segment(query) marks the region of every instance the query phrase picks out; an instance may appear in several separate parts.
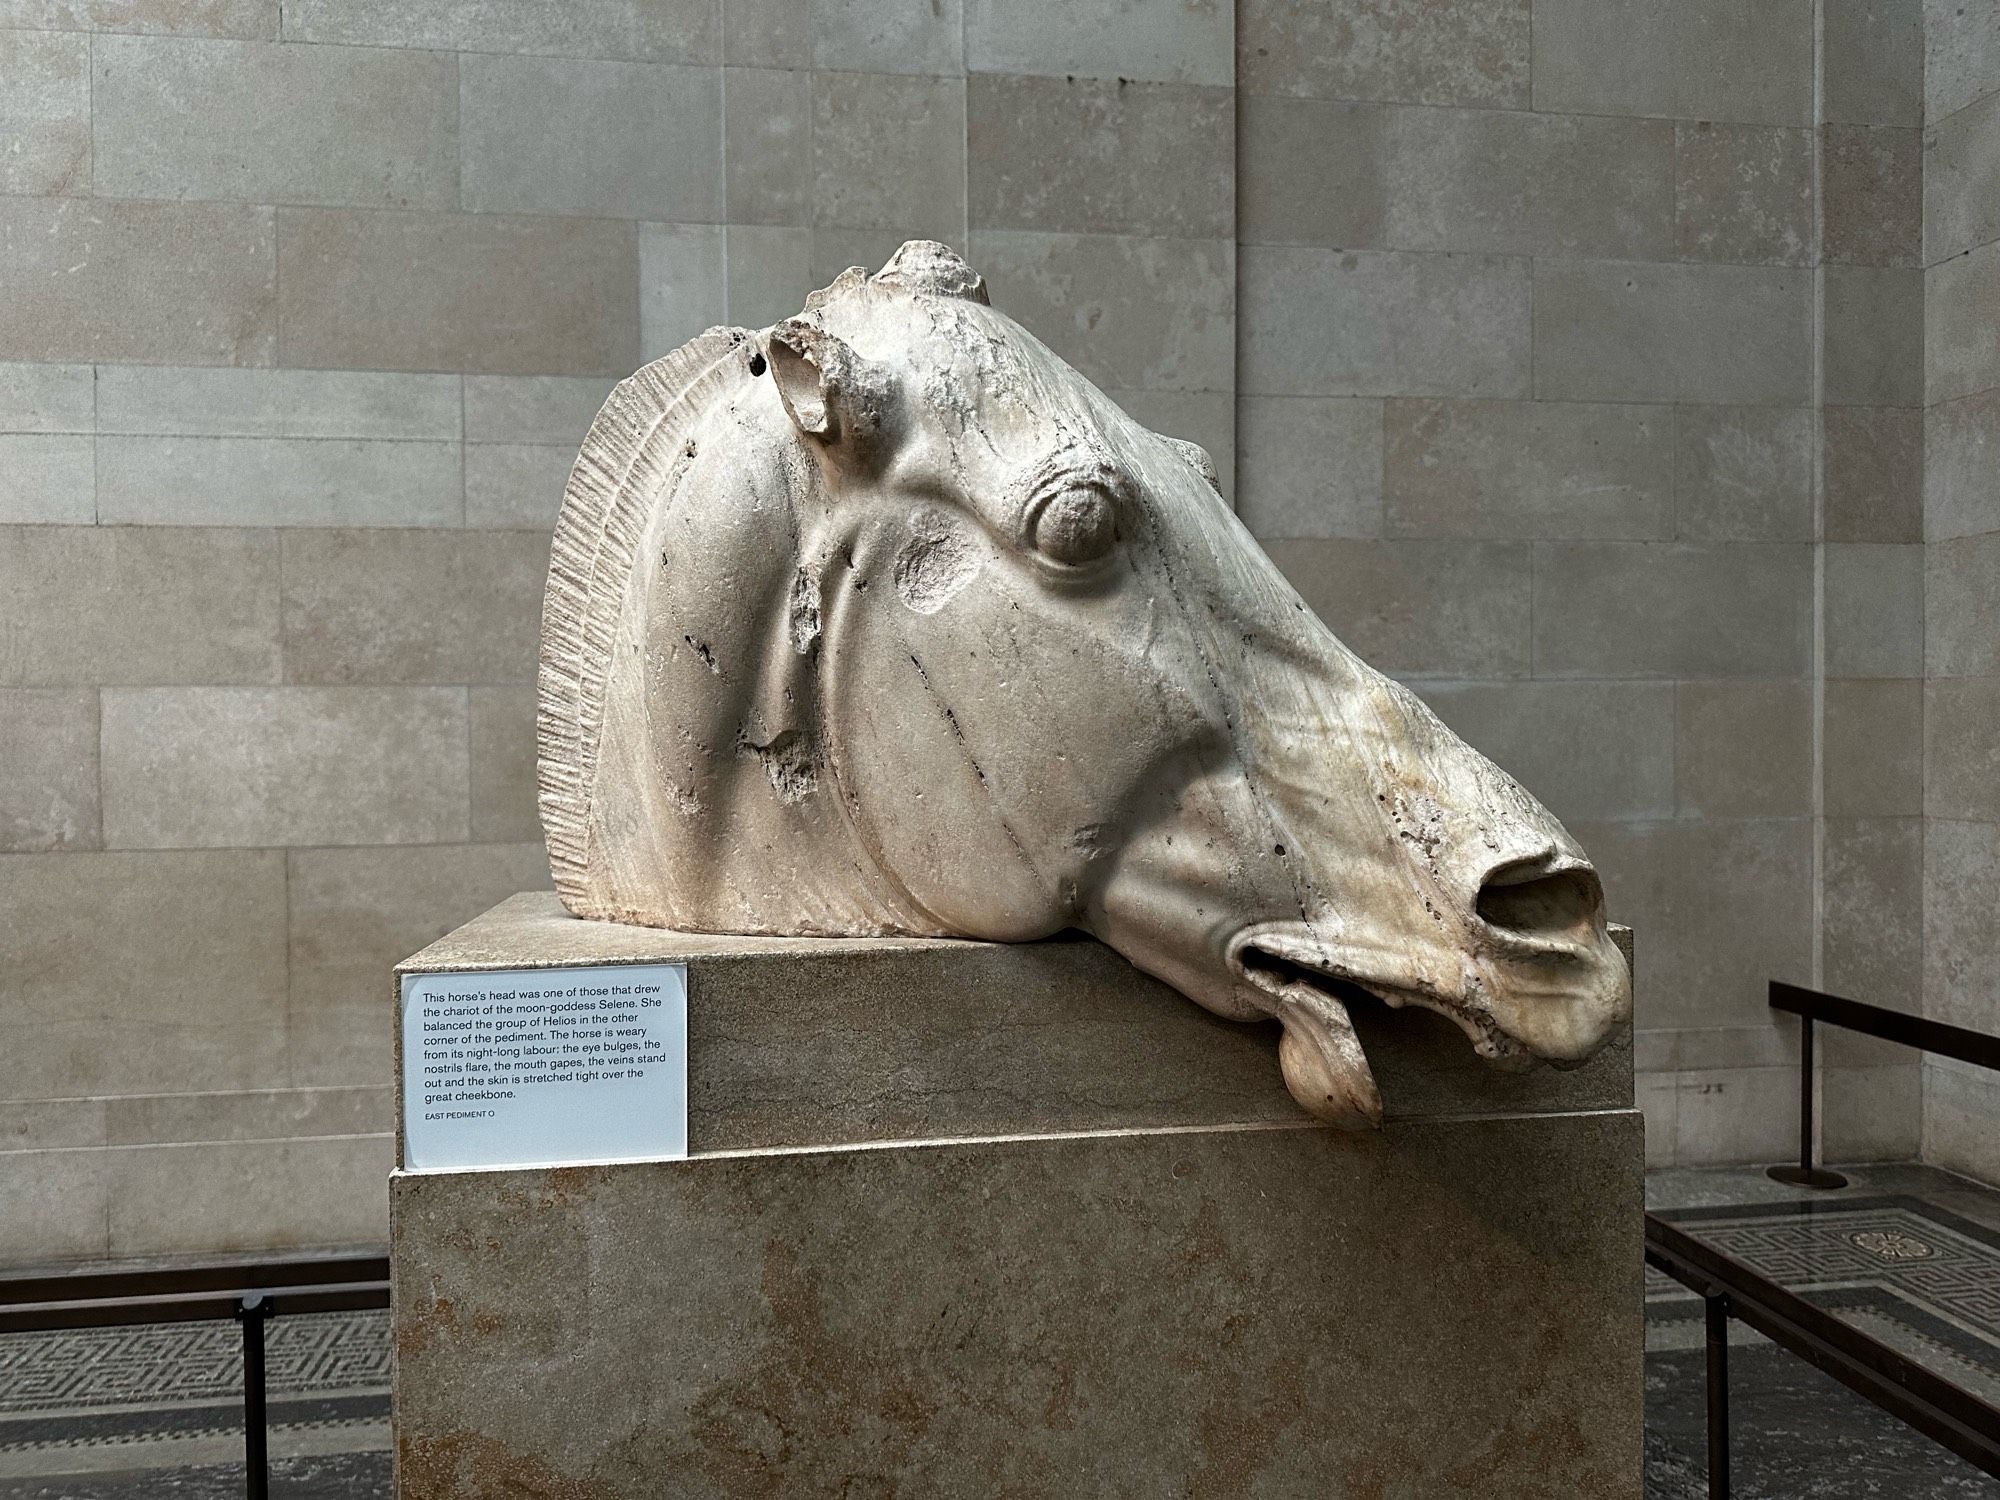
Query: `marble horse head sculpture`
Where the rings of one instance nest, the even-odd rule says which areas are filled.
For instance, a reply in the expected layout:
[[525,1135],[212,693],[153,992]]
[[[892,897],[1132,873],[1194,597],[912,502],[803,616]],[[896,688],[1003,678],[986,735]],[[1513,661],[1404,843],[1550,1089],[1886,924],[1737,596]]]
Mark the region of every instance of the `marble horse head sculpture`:
[[1380,1120],[1381,1100],[1347,1010],[1368,1000],[1430,1007],[1457,1022],[1480,1054],[1503,1063],[1586,1058],[1629,1011],[1629,975],[1607,935],[1598,875],[1556,819],[1401,687],[1363,664],[1313,614],[1228,508],[1203,450],[1142,426],[988,300],[982,280],[945,246],[917,240],[873,276],[849,269],[794,317],[761,332],[714,328],[618,385],[591,427],[564,495],[545,600],[539,704],[540,806],[558,892],[575,915],[695,931],[745,934],[944,935],[1022,942],[1081,927],[1214,1013],[1281,1021],[1280,1065],[1291,1093],[1315,1115],[1350,1126]]

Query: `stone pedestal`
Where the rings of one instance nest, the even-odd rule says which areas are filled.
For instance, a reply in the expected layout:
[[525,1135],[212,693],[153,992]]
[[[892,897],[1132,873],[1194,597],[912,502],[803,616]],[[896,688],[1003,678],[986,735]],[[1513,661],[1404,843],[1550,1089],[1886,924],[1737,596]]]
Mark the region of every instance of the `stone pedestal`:
[[1639,1497],[1641,1456],[1641,1128],[1623,1044],[1574,1072],[1492,1073],[1453,1027],[1425,1013],[1373,1011],[1355,1017],[1382,1086],[1389,1121],[1377,1135],[1343,1135],[1304,1118],[1279,1080],[1274,1029],[1218,1021],[1089,940],[1012,947],[948,941],[711,939],[576,920],[537,894],[516,897],[412,959],[403,972],[685,960],[689,976],[690,1159],[593,1167],[397,1175],[392,1186],[398,1493],[405,1499],[721,1496],[1082,1496]]

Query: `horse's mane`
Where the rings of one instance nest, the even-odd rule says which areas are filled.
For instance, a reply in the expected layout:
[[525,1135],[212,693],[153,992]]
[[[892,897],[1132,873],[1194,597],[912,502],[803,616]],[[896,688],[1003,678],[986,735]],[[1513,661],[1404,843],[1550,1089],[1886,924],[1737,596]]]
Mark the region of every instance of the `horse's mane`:
[[537,716],[538,802],[556,888],[573,910],[584,901],[591,807],[615,636],[641,540],[694,430],[718,396],[749,378],[739,353],[751,335],[743,330],[717,326],[641,369],[614,388],[589,429],[569,478],[553,536],[551,563],[544,599]]

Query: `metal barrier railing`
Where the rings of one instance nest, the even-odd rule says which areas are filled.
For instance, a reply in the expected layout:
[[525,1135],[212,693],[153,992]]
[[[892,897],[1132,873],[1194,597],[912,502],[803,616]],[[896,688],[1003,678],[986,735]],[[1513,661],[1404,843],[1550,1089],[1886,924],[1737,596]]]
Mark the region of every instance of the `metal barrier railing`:
[[1706,1318],[1709,1497],[1724,1500],[1730,1495],[1727,1323],[1733,1318],[1756,1330],[1990,1475],[2000,1478],[2000,1409],[1668,1221],[1649,1213],[1645,1221],[1645,1260],[1704,1298]]
[[265,1325],[274,1316],[389,1307],[389,1261],[381,1255],[353,1255],[254,1263],[141,1270],[88,1270],[48,1275],[0,1277],[0,1332],[48,1331],[91,1327],[230,1319],[242,1324],[243,1338],[246,1493],[252,1500],[265,1500],[269,1493],[267,1403],[265,1384]]
[[1772,980],[1767,1001],[1772,1009],[1798,1015],[1801,1019],[1800,1159],[1797,1167],[1787,1165],[1768,1168],[1769,1177],[1788,1184],[1823,1189],[1846,1187],[1847,1178],[1815,1164],[1814,1093],[1815,1071],[1815,1031],[1818,1024],[1832,1025],[1994,1070],[2000,1070],[2000,1038],[1937,1021]]

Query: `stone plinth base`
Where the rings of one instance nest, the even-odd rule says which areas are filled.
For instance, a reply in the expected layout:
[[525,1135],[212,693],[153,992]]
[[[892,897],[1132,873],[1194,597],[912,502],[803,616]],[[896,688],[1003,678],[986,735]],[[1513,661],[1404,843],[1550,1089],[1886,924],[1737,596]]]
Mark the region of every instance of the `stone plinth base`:
[[1351,1137],[1306,1121],[1282,1092],[1271,1030],[1216,1022],[1093,944],[824,943],[707,939],[568,921],[544,898],[521,897],[412,960],[411,971],[682,958],[689,962],[691,1159],[615,1166],[398,1175],[392,1188],[399,1494],[406,1500],[501,1496],[1269,1496],[1637,1499],[1641,1457],[1640,1127],[1623,1050],[1573,1073],[1485,1074],[1456,1030],[1385,1012],[1364,1030],[1393,1119],[1379,1134]]

